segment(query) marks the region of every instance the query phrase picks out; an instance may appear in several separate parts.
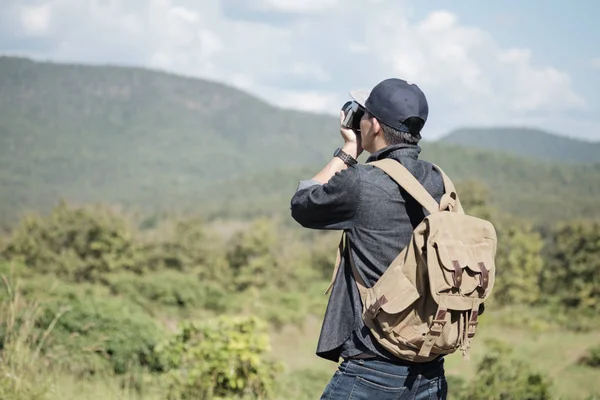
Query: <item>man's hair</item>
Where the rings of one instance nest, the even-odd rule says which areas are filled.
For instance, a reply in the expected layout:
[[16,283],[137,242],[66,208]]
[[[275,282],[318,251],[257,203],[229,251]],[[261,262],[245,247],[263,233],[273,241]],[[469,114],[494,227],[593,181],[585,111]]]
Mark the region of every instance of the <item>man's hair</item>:
[[380,124],[384,133],[384,137],[388,145],[405,144],[417,144],[421,138],[420,131],[423,125],[423,120],[417,117],[410,117],[403,123],[408,126],[412,133],[400,131],[384,123],[378,119],[372,114],[370,112],[366,111],[370,118],[376,118]]
[[384,137],[388,145],[405,144],[417,144],[421,138],[420,132],[415,135],[410,133],[397,130],[389,126],[384,123],[380,122],[384,135]]

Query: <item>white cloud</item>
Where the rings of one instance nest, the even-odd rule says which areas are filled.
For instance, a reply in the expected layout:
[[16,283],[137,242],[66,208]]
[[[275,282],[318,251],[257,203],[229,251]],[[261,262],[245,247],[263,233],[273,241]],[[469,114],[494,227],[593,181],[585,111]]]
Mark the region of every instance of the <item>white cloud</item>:
[[599,58],[595,58],[592,62],[592,65],[596,68],[600,68],[600,57],[597,57]]
[[200,43],[201,49],[204,54],[209,57],[216,52],[222,50],[223,46],[221,39],[213,32],[206,29],[202,29],[198,34],[198,38],[200,39]]
[[554,109],[557,97],[561,99],[560,107],[579,108],[585,106],[585,100],[571,90],[571,83],[569,75],[561,72],[552,67],[536,68],[532,66],[530,50],[516,49],[511,49],[506,51],[498,51],[498,58],[501,67],[505,66],[510,69],[515,86],[514,95],[511,104],[515,110],[525,110]]
[[337,0],[263,0],[263,7],[267,9],[271,9],[279,11],[297,13],[307,13],[322,12],[335,6],[340,2]]
[[20,20],[23,26],[28,33],[34,35],[40,35],[45,33],[49,30],[51,21],[51,9],[49,4],[43,4],[45,5],[29,6],[22,6],[20,9]]
[[330,111],[337,107],[339,112],[341,98],[331,93],[305,91],[284,91],[279,93],[277,105],[286,108],[291,108],[304,111],[317,112]]
[[291,69],[291,73],[295,75],[301,76],[305,76],[310,77],[322,82],[331,80],[331,75],[326,71],[325,71],[321,65],[314,63],[309,63],[297,62],[292,65]]
[[430,14],[419,26],[422,31],[428,32],[443,31],[452,28],[455,24],[457,20],[456,16],[450,12],[444,11],[438,11]]
[[364,44],[353,42],[348,44],[348,50],[352,53],[368,53],[369,51],[369,47]]
[[177,6],[170,8],[169,12],[173,15],[181,19],[186,22],[190,23],[194,23],[200,21],[200,17],[198,13],[190,10],[183,7]]
[[586,108],[586,100],[574,92],[569,74],[552,67],[536,65],[530,49],[503,49],[488,32],[480,28],[461,25],[457,16],[446,11],[431,12],[423,21],[415,23],[396,23],[401,14],[379,16],[384,23],[372,26],[367,30],[368,40],[375,48],[372,52],[382,66],[389,65],[393,67],[385,70],[387,74],[403,77],[417,83],[425,91],[430,103],[430,119],[425,127],[438,134],[447,132],[452,126],[482,124],[529,124],[542,113],[546,116],[546,127],[554,130],[569,126],[563,114],[567,110],[581,110]]
[[448,11],[434,11],[419,20],[414,20],[405,2],[398,0],[380,0],[367,3],[362,0],[256,0],[252,2],[237,0],[213,0],[200,2],[189,0],[88,0],[54,0],[46,5],[21,7],[18,0],[7,0],[9,8],[19,9],[22,28],[27,32],[43,32],[51,38],[43,55],[56,60],[140,64],[225,82],[252,92],[276,105],[337,114],[350,89],[371,87],[384,78],[395,76],[413,81],[423,88],[430,102],[430,118],[425,129],[432,134],[445,133],[456,125],[541,122],[554,130],[573,123],[569,111],[585,110],[586,102],[573,88],[569,74],[550,65],[538,65],[535,53],[528,49],[502,47],[484,28],[462,24],[458,16]]

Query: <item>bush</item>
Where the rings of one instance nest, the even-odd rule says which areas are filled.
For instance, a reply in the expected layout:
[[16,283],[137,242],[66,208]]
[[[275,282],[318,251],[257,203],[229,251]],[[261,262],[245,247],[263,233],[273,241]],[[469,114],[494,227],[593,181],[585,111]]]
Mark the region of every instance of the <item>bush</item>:
[[167,371],[167,382],[169,389],[169,399],[227,399],[254,396],[261,398],[269,398],[272,394],[275,377],[280,368],[265,357],[270,348],[265,324],[257,318],[241,318],[222,317],[202,323],[184,322],[174,336],[159,346],[156,351],[157,356]]
[[490,205],[490,201],[491,195],[489,187],[482,181],[474,179],[470,179],[457,182],[456,187],[462,206],[467,214],[492,221],[496,219],[499,213],[497,209]]
[[41,329],[49,324],[58,314],[62,313],[61,318],[55,324],[52,337],[48,339],[44,352],[45,357],[53,364],[79,376],[104,372],[121,374],[136,366],[141,366],[151,369],[158,368],[153,355],[154,346],[164,337],[161,329],[153,319],[139,306],[117,296],[112,295],[106,287],[82,284],[75,286],[71,286],[58,282],[53,285],[48,279],[37,279],[29,282],[23,290],[26,296],[35,296],[45,303],[45,310],[39,317],[36,326]]
[[572,309],[586,310],[598,313],[600,309],[600,264],[600,223],[587,221],[574,221],[561,224],[553,231],[545,253],[547,261],[547,267],[544,272],[542,284],[544,292],[559,302],[563,306]]
[[595,368],[600,368],[600,345],[595,345],[597,346],[592,347],[588,350],[588,354],[582,358],[581,363],[588,366]]
[[501,305],[518,304],[516,305],[533,304],[540,301],[539,279],[544,265],[541,253],[543,242],[540,235],[530,226],[512,221],[506,228],[503,224],[497,227],[498,233],[498,246],[496,260],[496,282],[491,299]]
[[262,288],[269,284],[278,275],[277,266],[277,261],[274,255],[274,251],[279,244],[275,228],[268,220],[257,220],[245,231],[239,232],[232,237],[227,254],[227,259],[230,267],[233,272],[235,285],[237,290],[241,291],[250,287]]
[[157,270],[165,268],[182,272],[197,273],[201,280],[206,281],[218,282],[224,286],[231,283],[231,276],[225,255],[224,244],[220,237],[206,228],[201,218],[189,218],[191,219],[173,221],[172,230],[168,226],[162,227],[161,231],[165,236],[144,245],[141,249],[144,255],[144,261],[145,269]]
[[10,260],[18,260],[37,272],[50,273],[77,281],[99,281],[106,273],[118,270],[138,270],[140,264],[135,249],[133,235],[125,220],[105,207],[70,208],[62,201],[48,217],[29,216],[23,220],[13,233],[4,251],[4,256]]
[[457,394],[456,398],[460,400],[490,400],[494,399],[511,400],[551,400],[551,385],[548,377],[534,370],[524,361],[514,357],[508,344],[497,341],[489,341],[487,353],[477,367],[478,375]]
[[112,291],[125,297],[141,305],[150,313],[155,313],[157,305],[180,308],[185,310],[202,309],[214,311],[226,311],[228,303],[227,292],[216,283],[209,281],[203,281],[192,275],[170,270],[140,275],[128,273],[119,274],[109,277],[109,284]]

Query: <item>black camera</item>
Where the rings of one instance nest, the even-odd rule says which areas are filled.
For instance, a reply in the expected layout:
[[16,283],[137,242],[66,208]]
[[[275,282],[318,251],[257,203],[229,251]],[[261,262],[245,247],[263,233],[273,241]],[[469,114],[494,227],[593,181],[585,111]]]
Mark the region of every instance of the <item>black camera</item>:
[[354,101],[347,101],[342,108],[344,114],[344,118],[342,122],[342,126],[346,128],[351,129],[355,131],[360,132],[360,122],[363,115],[365,111],[361,105]]

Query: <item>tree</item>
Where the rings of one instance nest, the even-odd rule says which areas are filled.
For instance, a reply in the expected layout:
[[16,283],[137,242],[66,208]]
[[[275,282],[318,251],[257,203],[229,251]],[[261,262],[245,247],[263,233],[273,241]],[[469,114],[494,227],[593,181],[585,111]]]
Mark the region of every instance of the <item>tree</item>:
[[542,281],[544,293],[555,298],[563,306],[596,312],[600,311],[600,221],[582,221],[578,220],[559,224],[554,230],[546,249],[545,253],[547,265]]
[[456,183],[456,189],[462,205],[467,214],[488,220],[493,220],[497,212],[494,207],[490,206],[490,192],[487,186],[483,182],[473,179],[469,179]]
[[501,224],[498,228],[498,247],[496,259],[496,282],[492,296],[495,302],[501,305],[518,304],[532,304],[540,301],[540,294],[539,279],[544,265],[541,253],[543,243],[540,234],[527,224],[514,221]]
[[79,281],[94,281],[101,280],[103,274],[119,270],[131,270],[140,273],[141,264],[136,251],[133,231],[124,218],[108,208],[101,206],[76,208],[68,206],[65,202],[61,202],[46,218],[31,216],[24,219],[14,232],[3,253],[6,258],[18,260],[36,272],[51,272],[59,276]]
[[241,291],[249,287],[262,287],[267,286],[270,280],[274,280],[279,272],[277,266],[277,261],[274,254],[275,248],[280,244],[274,224],[270,221],[266,219],[258,219],[246,230],[238,233],[232,238],[231,247],[227,254],[227,258],[230,267],[234,275],[234,279],[237,289]]

